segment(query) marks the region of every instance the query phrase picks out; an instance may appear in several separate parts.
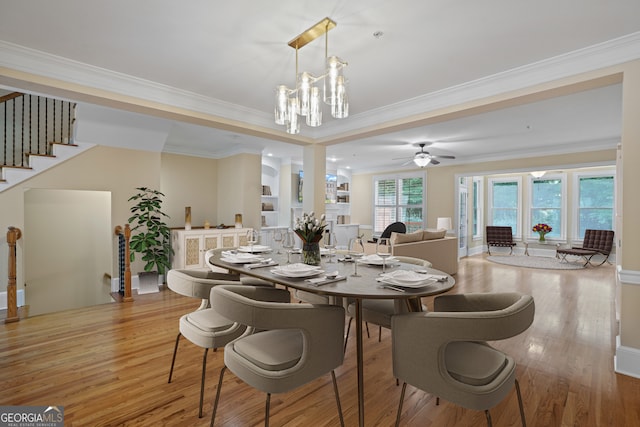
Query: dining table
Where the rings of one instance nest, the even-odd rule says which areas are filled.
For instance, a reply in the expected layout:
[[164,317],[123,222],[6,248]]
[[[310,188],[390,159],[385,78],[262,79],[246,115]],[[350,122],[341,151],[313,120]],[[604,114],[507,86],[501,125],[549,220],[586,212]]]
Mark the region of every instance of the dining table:
[[[362,302],[366,299],[381,299],[402,300],[406,302],[409,311],[422,311],[422,304],[420,298],[448,292],[455,284],[455,278],[444,272],[419,265],[396,261],[393,257],[386,260],[385,270],[389,274],[398,271],[422,274],[431,278],[425,286],[407,287],[382,281],[382,263],[373,258],[356,260],[348,255],[323,256],[319,271],[311,276],[299,277],[289,277],[281,271],[287,271],[287,265],[300,265],[302,256],[295,251],[285,254],[261,246],[253,258],[246,254],[250,251],[226,248],[216,250],[208,260],[210,265],[286,287],[325,296],[332,301],[342,301],[346,299],[353,302],[355,306],[356,336],[356,356],[359,426],[364,427],[365,421],[362,308]],[[354,276],[356,261],[358,276]]]

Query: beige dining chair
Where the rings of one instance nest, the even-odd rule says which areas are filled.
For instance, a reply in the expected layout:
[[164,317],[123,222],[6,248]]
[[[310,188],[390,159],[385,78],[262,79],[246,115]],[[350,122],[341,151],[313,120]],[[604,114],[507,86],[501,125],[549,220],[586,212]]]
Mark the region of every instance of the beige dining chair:
[[534,301],[531,296],[515,292],[498,293],[445,295],[434,298],[434,312],[410,313],[394,316],[392,322],[393,376],[403,381],[396,421],[396,427],[400,422],[403,402],[407,384],[433,394],[450,401],[465,408],[484,411],[488,425],[493,426],[489,410],[504,399],[515,386],[519,405],[522,425],[526,427],[526,422],[519,385],[515,377],[516,364],[513,358],[489,345],[487,341],[503,340],[524,332],[533,322],[535,311]]
[[243,333],[247,327],[231,321],[223,317],[210,307],[210,301],[211,289],[216,286],[228,284],[240,284],[239,274],[215,273],[211,271],[197,270],[184,270],[172,269],[167,274],[167,285],[172,291],[185,296],[201,299],[201,304],[199,308],[192,312],[182,316],[179,321],[179,332],[176,338],[169,376],[167,383],[171,383],[180,337],[183,336],[192,343],[204,349],[202,364],[200,399],[198,415],[202,418],[202,413],[206,368],[207,355],[210,348],[216,349],[223,346]]
[[340,306],[268,302],[260,301],[266,292],[279,293],[287,299],[291,294],[284,289],[246,286],[220,286],[213,289],[212,306],[222,315],[234,321],[248,326],[260,332],[245,335],[227,344],[224,351],[225,367],[221,370],[210,426],[214,425],[224,374],[227,368],[247,384],[266,393],[265,426],[269,426],[270,404],[271,394],[287,392],[323,375],[331,373],[340,422],[344,424],[334,369],[343,363],[342,345],[344,321],[344,308]]
[[[367,325],[367,334],[369,333],[368,328],[369,323],[379,326],[379,334],[378,341],[381,342],[381,332],[382,328],[391,329],[391,319],[394,314],[405,313],[409,311],[406,300],[396,299],[392,300],[384,299],[366,299],[362,301],[362,319]],[[400,262],[420,266],[426,268],[431,268],[432,264],[428,261],[413,257],[403,256],[393,256]],[[347,314],[349,318],[345,341],[345,352],[347,345],[351,324],[356,315],[355,312],[355,303],[349,301],[347,305]]]

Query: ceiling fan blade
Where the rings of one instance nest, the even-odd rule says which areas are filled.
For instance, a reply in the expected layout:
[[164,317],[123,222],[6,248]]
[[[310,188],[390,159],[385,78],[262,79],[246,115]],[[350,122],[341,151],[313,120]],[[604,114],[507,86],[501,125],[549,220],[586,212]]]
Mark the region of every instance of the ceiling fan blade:
[[413,156],[407,156],[403,157],[397,158],[392,158],[392,160],[403,160],[412,159],[415,157]]
[[447,159],[455,159],[455,156],[445,155],[433,155],[430,157],[434,158]]
[[432,157],[430,163],[430,164],[435,165],[441,164],[440,163],[440,162],[436,160]]
[[405,166],[410,164],[413,163],[413,158],[411,158],[411,159],[403,163],[401,166]]

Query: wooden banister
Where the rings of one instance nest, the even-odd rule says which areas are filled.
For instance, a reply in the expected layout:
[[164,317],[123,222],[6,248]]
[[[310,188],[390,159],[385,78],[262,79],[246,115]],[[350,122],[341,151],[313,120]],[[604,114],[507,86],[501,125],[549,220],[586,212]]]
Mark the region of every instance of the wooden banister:
[[17,311],[17,294],[16,279],[17,275],[16,258],[16,243],[21,237],[22,233],[20,229],[10,226],[7,235],[7,242],[9,247],[8,266],[7,302],[7,315],[5,319],[5,323],[17,322],[19,319]]
[[133,301],[131,285],[130,255],[130,242],[131,232],[129,224],[125,224],[124,228],[119,225],[115,227],[115,235],[117,236],[121,234],[124,236],[125,243],[124,270],[124,295],[122,301],[127,302]]

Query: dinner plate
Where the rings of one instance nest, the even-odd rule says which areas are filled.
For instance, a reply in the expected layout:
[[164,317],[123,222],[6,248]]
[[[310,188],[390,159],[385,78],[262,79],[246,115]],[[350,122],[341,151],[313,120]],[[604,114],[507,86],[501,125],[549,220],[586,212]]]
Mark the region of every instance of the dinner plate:
[[392,278],[380,278],[379,281],[383,283],[403,288],[409,288],[413,289],[418,288],[422,288],[438,282],[434,279],[428,278],[420,282],[401,282],[396,280]]
[[282,277],[298,278],[305,277],[311,277],[319,274],[324,271],[318,266],[313,266],[302,263],[294,263],[280,266],[270,271],[271,272]]
[[221,257],[221,261],[236,264],[250,263],[254,263],[263,259],[263,257],[259,255],[252,254],[246,253],[237,253],[223,252]]
[[396,282],[401,283],[412,284],[424,282],[424,281],[430,279],[424,274],[409,270],[398,270],[381,275],[381,278],[393,280]]
[[319,269],[317,270],[298,271],[298,272],[293,271],[289,271],[278,269],[272,269],[271,272],[275,275],[282,277],[293,278],[304,278],[316,276],[324,273],[324,270]]
[[[371,255],[367,255],[361,258],[358,262],[361,263],[372,265],[383,265],[383,259],[379,256],[377,254],[373,254]],[[388,265],[399,261],[393,256],[386,258],[385,264]]]
[[238,251],[244,253],[253,253],[268,252],[272,250],[273,249],[269,246],[263,245],[254,245],[253,247],[249,246],[242,246],[238,247]]

